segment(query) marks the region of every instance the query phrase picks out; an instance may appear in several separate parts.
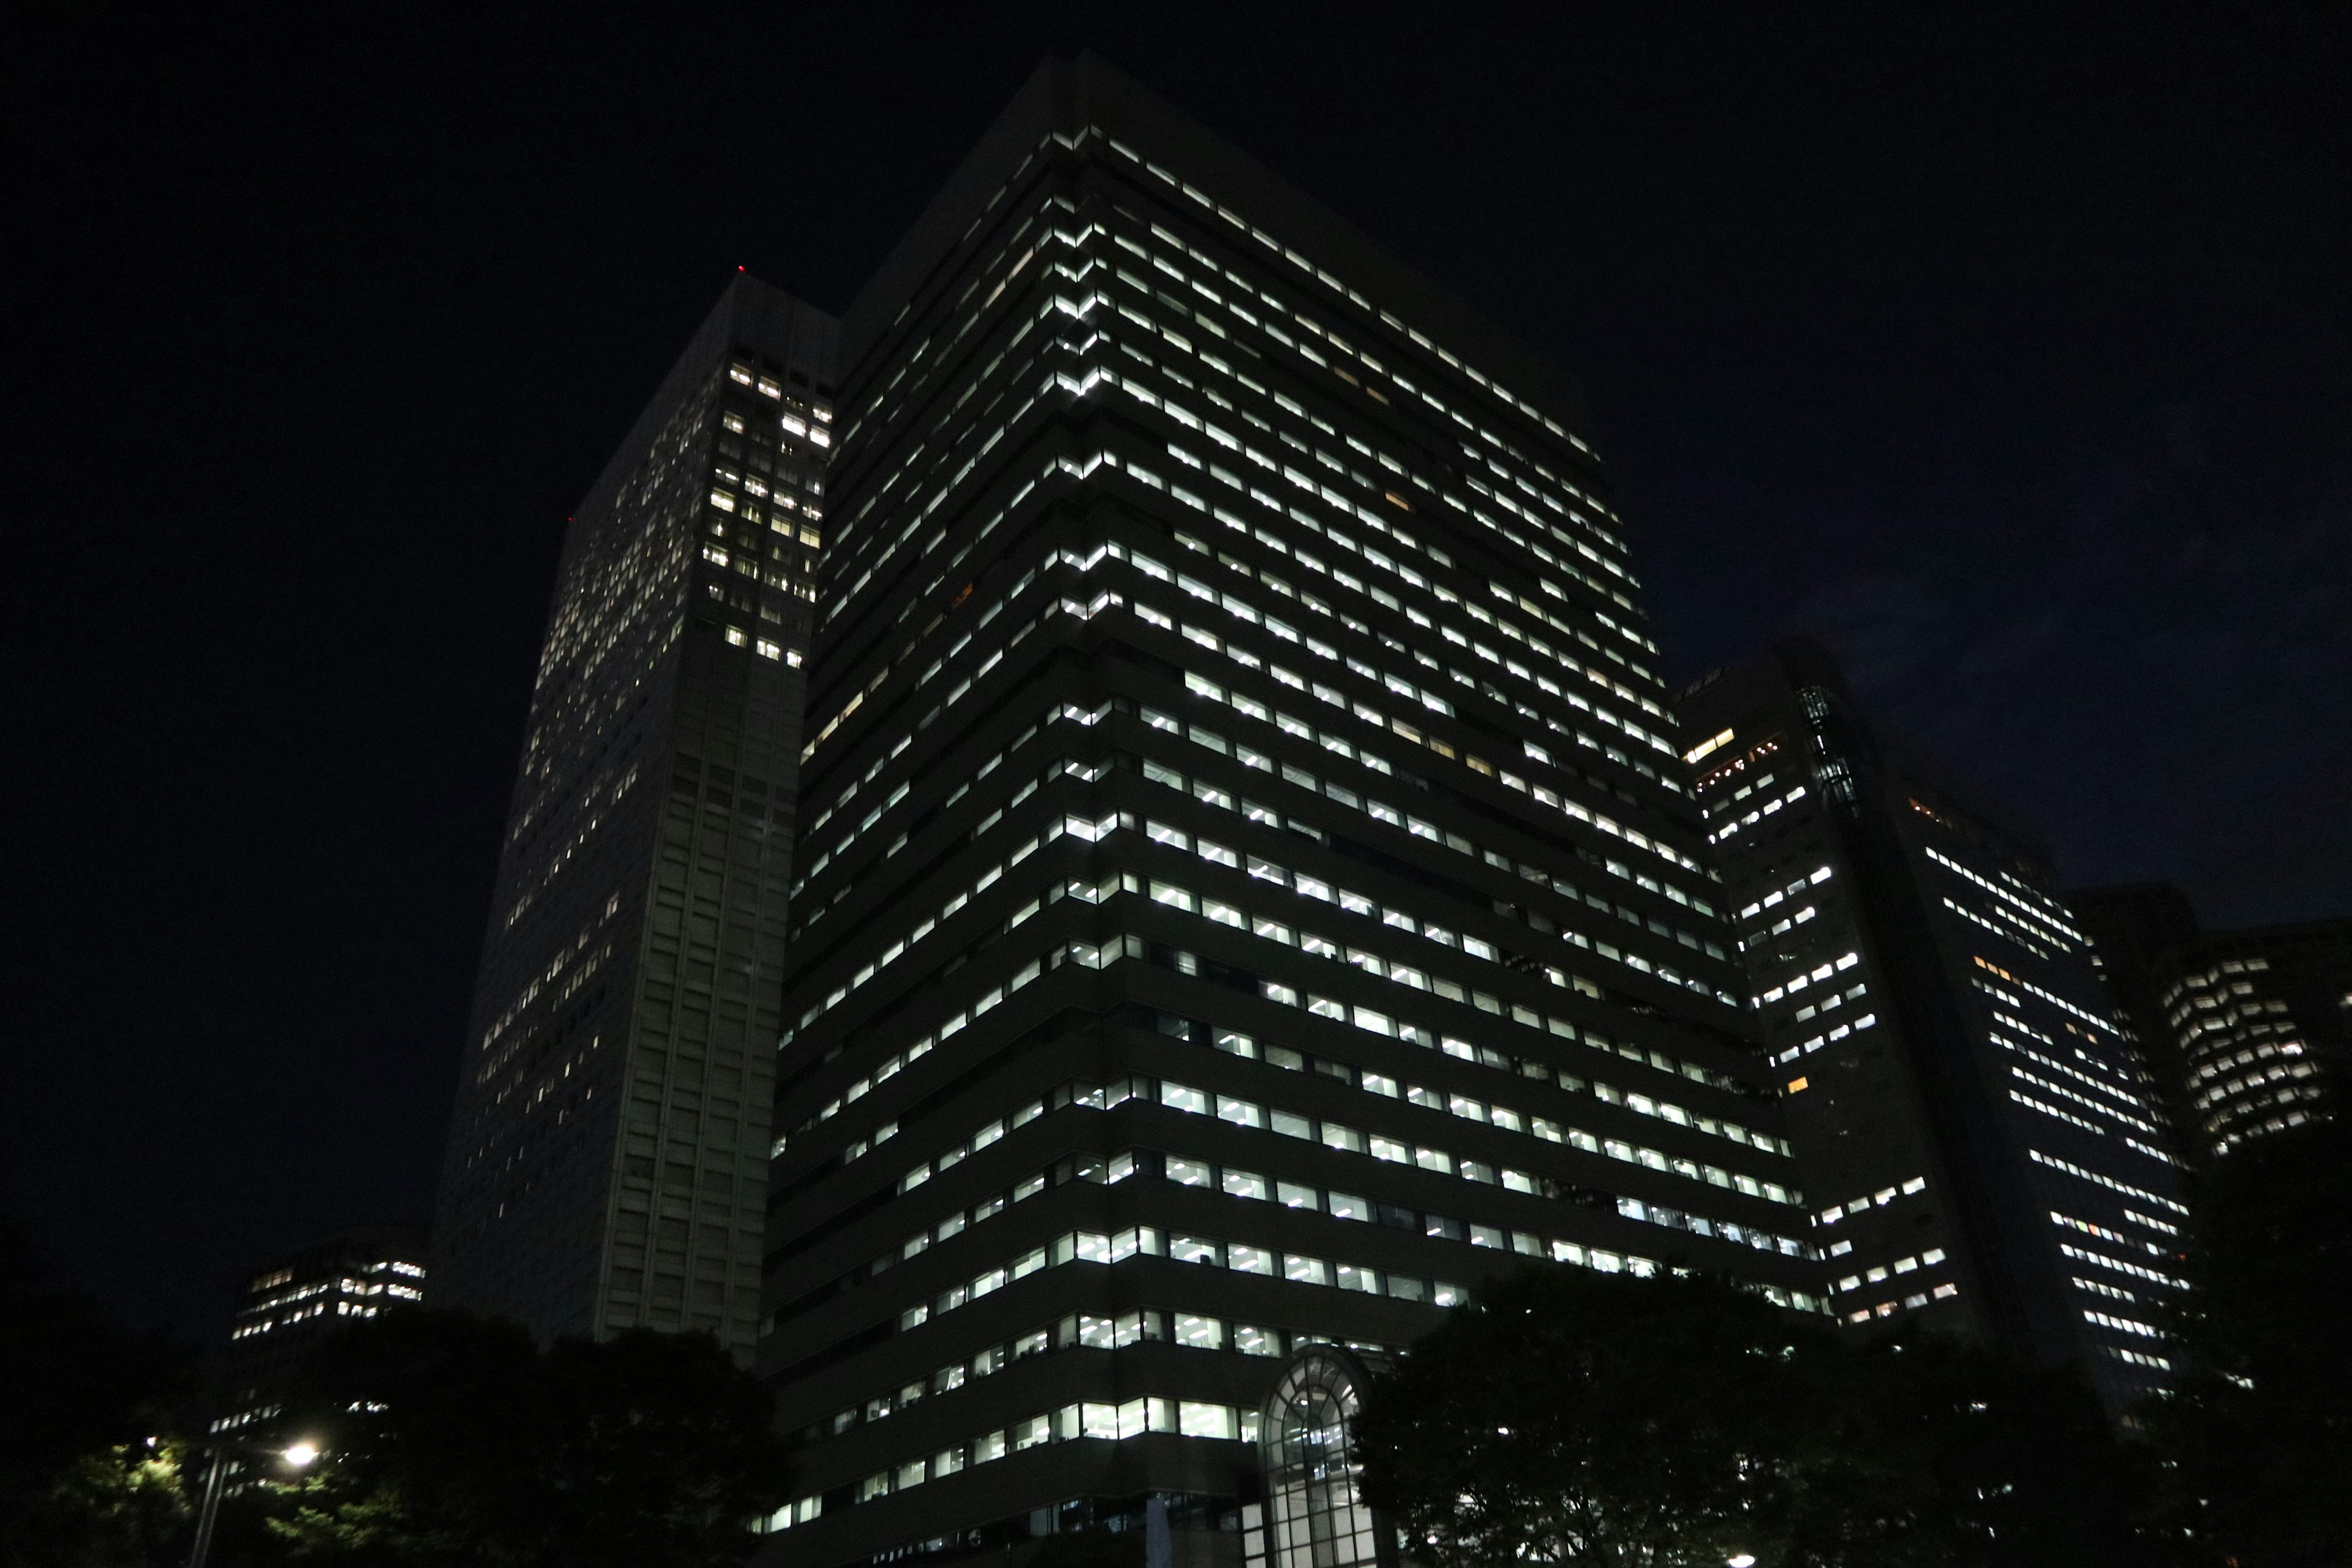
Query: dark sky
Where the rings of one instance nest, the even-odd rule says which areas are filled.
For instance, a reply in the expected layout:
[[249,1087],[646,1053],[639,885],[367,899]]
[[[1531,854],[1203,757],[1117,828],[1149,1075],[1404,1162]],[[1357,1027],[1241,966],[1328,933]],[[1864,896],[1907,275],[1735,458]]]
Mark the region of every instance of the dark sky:
[[1588,386],[1673,671],[1686,678],[1803,627],[1838,647],[1875,709],[2036,816],[2074,879],[2176,879],[2217,923],[2352,911],[2352,23],[2347,7],[1279,5],[734,6],[710,10],[284,8],[232,26],[174,11],[58,5],[10,51],[6,558],[0,565],[7,743],[0,1210],[26,1216],[65,1272],[141,1321],[215,1334],[244,1265],[331,1225],[427,1214],[505,802],[564,516],[738,264],[837,308],[1045,52],[1095,46],[1573,370]]

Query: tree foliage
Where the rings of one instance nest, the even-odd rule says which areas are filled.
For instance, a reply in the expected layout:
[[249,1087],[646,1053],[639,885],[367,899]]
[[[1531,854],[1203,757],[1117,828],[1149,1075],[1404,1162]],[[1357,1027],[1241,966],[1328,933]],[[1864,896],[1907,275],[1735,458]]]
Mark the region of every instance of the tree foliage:
[[1784,1514],[1796,1363],[1817,1352],[1820,1339],[1762,1301],[1716,1280],[1612,1277],[1563,1268],[1534,1268],[1493,1285],[1414,1347],[1393,1375],[1375,1382],[1359,1421],[1367,1495],[1402,1529],[1413,1554],[1440,1568],[1524,1562],[1719,1565],[1738,1552],[1759,1552],[1759,1533]]
[[772,1429],[771,1396],[709,1338],[632,1331],[604,1342],[562,1341],[542,1352],[519,1326],[458,1313],[413,1310],[374,1318],[339,1333],[307,1363],[297,1395],[275,1422],[274,1442],[312,1441],[325,1456],[299,1482],[277,1488],[268,1505],[269,1529],[293,1558],[389,1566],[448,1561],[569,1568],[700,1568],[739,1561],[757,1543],[746,1522],[783,1500],[790,1458]]
[[1415,1347],[1393,1374],[1374,1383],[1359,1426],[1367,1494],[1403,1530],[1412,1554],[1440,1568],[1516,1561],[1715,1568],[1743,1552],[1769,1568],[1906,1568],[1912,1564],[2070,1564],[2126,1559],[2134,1475],[2089,1391],[2069,1375],[2025,1368],[1938,1337],[1891,1340],[1863,1348],[1719,1279],[1644,1279],[1539,1267],[1495,1284]]
[[0,1223],[0,1564],[7,1568],[126,1568],[171,1561],[185,1549],[186,1507],[178,1476],[184,1449],[173,1436],[179,1406],[194,1386],[188,1352],[163,1339],[132,1333],[85,1295],[56,1289],[21,1227]]
[[2317,1568],[2352,1563],[2352,1334],[2347,1334],[2347,1302],[2352,1302],[2352,1124],[2324,1121],[2255,1140],[2222,1157],[2192,1181],[2189,1297],[2175,1321],[2190,1363],[2174,1395],[2153,1405],[2147,1416],[2172,1468],[2168,1524],[2189,1562],[2252,1568]]
[[1948,1335],[1914,1328],[1862,1346],[1841,1342],[1811,1362],[1801,1400],[1804,1443],[1793,1457],[1787,1530],[1774,1561],[1831,1568],[2035,1568],[2135,1560],[2137,1525],[2151,1479],[2146,1458],[2120,1446],[2105,1411],[2078,1374],[2024,1364]]

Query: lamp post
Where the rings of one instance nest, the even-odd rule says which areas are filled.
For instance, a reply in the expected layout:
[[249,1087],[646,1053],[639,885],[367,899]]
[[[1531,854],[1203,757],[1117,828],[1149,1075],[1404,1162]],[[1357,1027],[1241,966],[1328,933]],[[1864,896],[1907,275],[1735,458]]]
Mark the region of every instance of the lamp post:
[[235,1447],[255,1457],[269,1456],[299,1470],[311,1464],[320,1455],[316,1444],[299,1440],[280,1450],[216,1436],[211,1441],[212,1457],[201,1506],[195,1536],[187,1568],[205,1568],[223,1489],[229,1450]]

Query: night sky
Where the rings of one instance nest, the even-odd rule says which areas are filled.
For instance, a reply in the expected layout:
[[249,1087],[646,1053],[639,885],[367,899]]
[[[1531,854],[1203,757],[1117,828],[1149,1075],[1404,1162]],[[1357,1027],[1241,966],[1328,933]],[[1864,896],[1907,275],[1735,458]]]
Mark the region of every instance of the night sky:
[[1685,679],[1801,627],[1829,640],[1875,710],[2036,817],[2074,880],[2178,879],[2217,924],[2352,912],[2352,11],[2341,6],[1304,5],[819,6],[439,12],[396,5],[254,12],[234,27],[173,11],[56,5],[10,49],[7,510],[0,586],[7,740],[0,1211],[26,1217],[64,1273],[139,1321],[216,1335],[245,1266],[333,1225],[427,1215],[503,816],[564,518],[737,266],[838,309],[1043,54],[1092,45],[1567,366],[1588,388],[1672,672]]

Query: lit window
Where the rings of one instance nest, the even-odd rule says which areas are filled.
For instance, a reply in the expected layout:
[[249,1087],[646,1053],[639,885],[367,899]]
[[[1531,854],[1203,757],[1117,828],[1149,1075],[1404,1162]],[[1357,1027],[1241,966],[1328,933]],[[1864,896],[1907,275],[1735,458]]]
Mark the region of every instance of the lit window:
[[1235,1324],[1233,1334],[1234,1347],[1245,1354],[1277,1357],[1284,1354],[1279,1331],[1250,1324]]
[[1168,1256],[1176,1261],[1202,1263],[1214,1267],[1218,1262],[1219,1245],[1212,1239],[1181,1235],[1171,1236],[1168,1244]]
[[1178,1429],[1181,1434],[1189,1436],[1231,1439],[1238,1436],[1235,1414],[1231,1408],[1222,1405],[1187,1401],[1180,1404]]
[[1220,1319],[1179,1313],[1175,1319],[1175,1338],[1177,1342],[1189,1347],[1216,1350],[1224,1347],[1224,1325]]
[[1188,1186],[1206,1186],[1212,1184],[1213,1180],[1211,1167],[1203,1163],[1171,1156],[1166,1162],[1166,1177],[1172,1182]]

